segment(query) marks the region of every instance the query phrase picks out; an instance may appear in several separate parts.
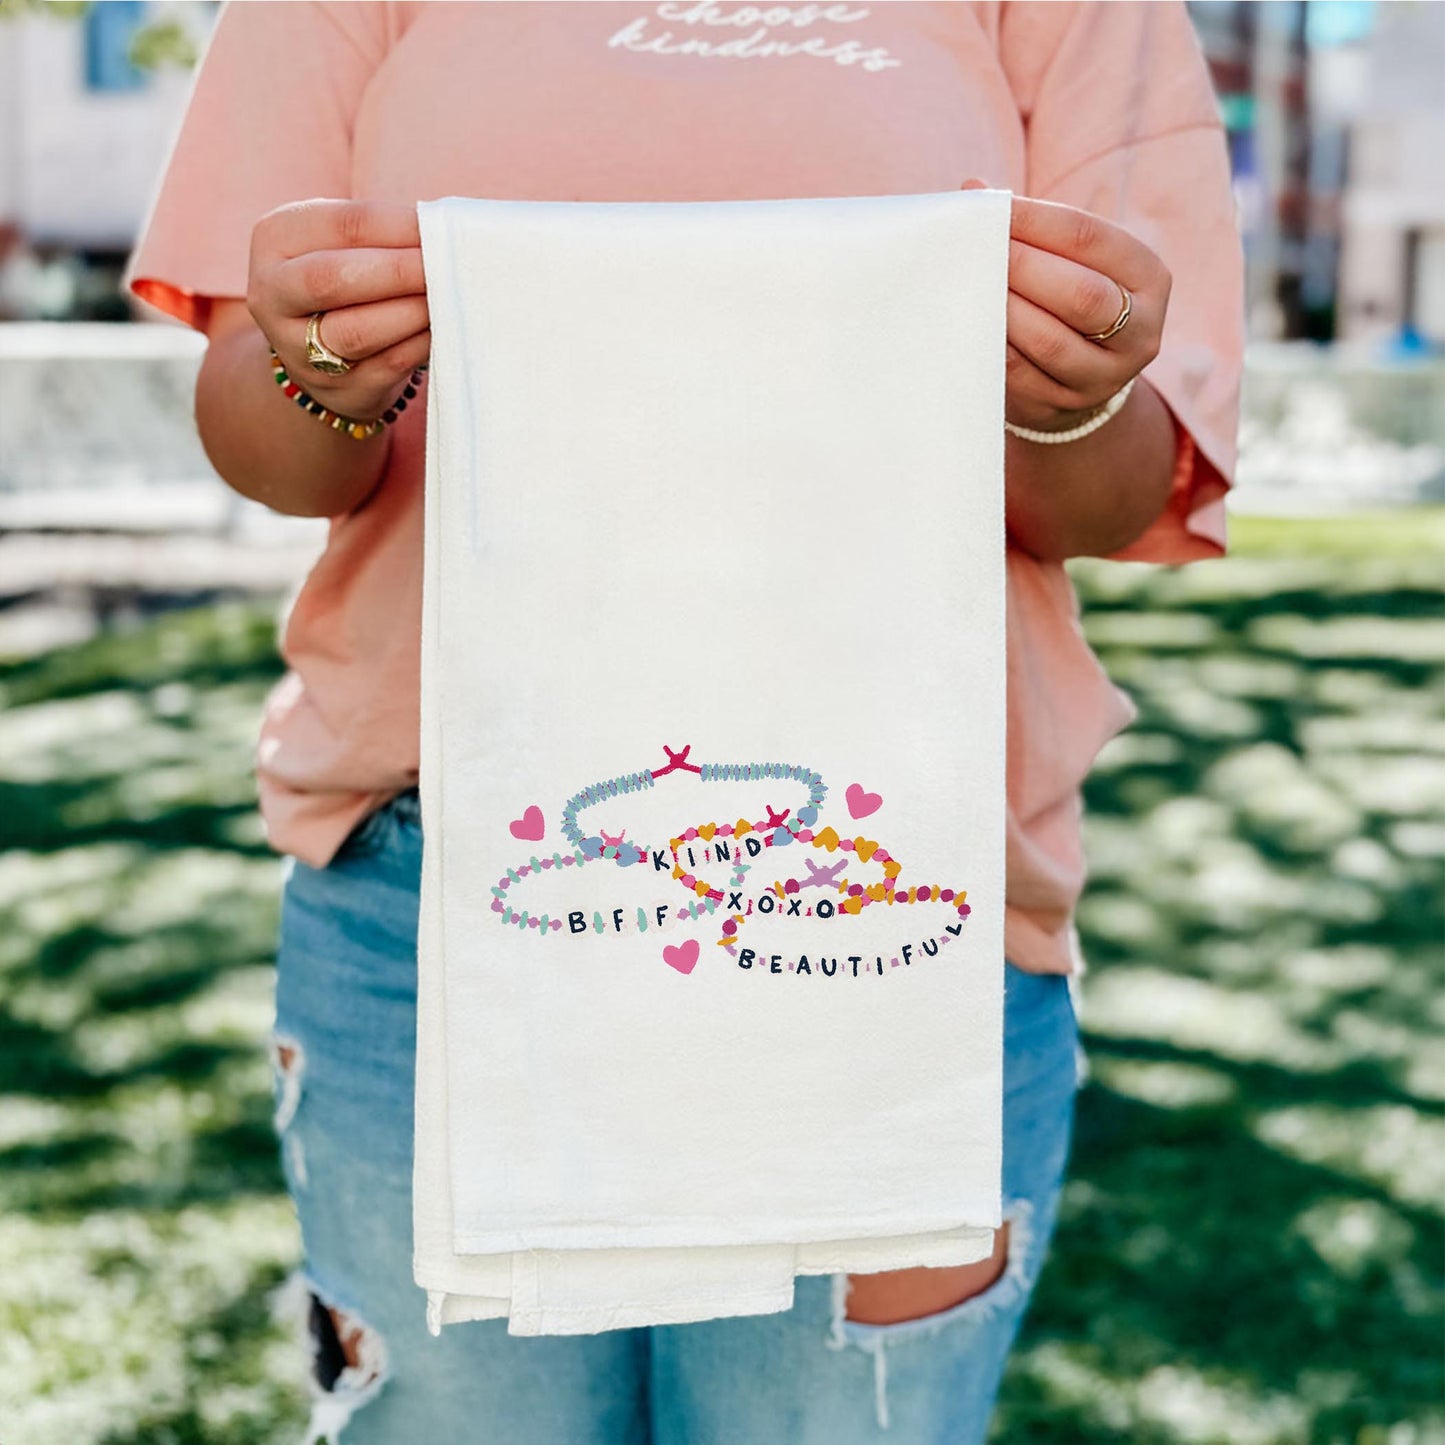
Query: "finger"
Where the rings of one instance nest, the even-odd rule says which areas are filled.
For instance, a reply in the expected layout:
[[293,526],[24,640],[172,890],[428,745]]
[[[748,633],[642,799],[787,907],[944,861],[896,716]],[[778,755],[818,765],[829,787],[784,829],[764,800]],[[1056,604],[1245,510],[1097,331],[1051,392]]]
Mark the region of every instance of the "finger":
[[[402,297],[326,311],[318,324],[318,332],[324,345],[352,363],[381,354],[398,342],[428,327],[429,313],[425,298]],[[296,350],[304,355],[305,339],[305,321],[298,317],[289,323],[294,332]]]
[[1121,227],[1080,208],[1014,195],[1010,229],[1012,238],[1074,261],[1119,281],[1133,291],[1144,290],[1162,283],[1162,264],[1149,248]]
[[399,375],[405,375],[417,367],[429,361],[431,338],[429,326],[424,328],[398,341],[384,351],[371,358],[372,364],[384,367]]
[[431,331],[426,328],[394,343],[383,350],[357,362],[341,377],[321,376],[302,364],[292,366],[283,359],[288,375],[306,391],[345,416],[368,416],[379,414],[399,396],[412,371],[430,358]]
[[330,310],[403,296],[425,294],[425,276],[421,248],[362,248],[313,251],[281,262],[274,273],[271,296],[283,315],[306,316],[318,310]]
[[1071,391],[1043,372],[1010,342],[1006,348],[1007,418],[1016,425],[1038,426],[1048,430],[1055,424],[1056,413],[1081,410]]
[[1011,291],[1007,299],[1007,340],[1069,395],[1063,406],[1073,409],[1097,405],[1114,392],[1128,376],[1116,353],[1090,342],[1036,303]]
[[[1067,258],[1019,241],[1011,241],[1009,256],[1009,288],[1051,313],[1067,326],[1087,337],[1107,330],[1117,321],[1124,298],[1119,286],[1107,276]],[[1143,328],[1143,318],[1136,313],[1142,308],[1136,301],[1130,318],[1136,333]],[[1120,332],[1106,344],[1123,346],[1135,339]]]
[[285,204],[267,213],[256,223],[255,236],[284,257],[298,256],[310,251],[363,247],[419,247],[421,243],[418,213],[414,204],[350,199],[313,198]]

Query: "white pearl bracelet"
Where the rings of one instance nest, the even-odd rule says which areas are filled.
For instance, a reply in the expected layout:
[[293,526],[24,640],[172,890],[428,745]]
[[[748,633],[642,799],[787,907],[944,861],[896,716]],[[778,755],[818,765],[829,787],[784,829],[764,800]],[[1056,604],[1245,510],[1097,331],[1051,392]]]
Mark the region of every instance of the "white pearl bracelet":
[[1053,431],[1047,431],[1018,426],[1004,419],[1004,427],[1007,432],[1022,439],[1043,444],[1060,444],[1075,441],[1092,433],[1112,419],[1123,408],[1138,376],[1130,380],[1101,406],[1095,414],[1085,421],[1068,429]]

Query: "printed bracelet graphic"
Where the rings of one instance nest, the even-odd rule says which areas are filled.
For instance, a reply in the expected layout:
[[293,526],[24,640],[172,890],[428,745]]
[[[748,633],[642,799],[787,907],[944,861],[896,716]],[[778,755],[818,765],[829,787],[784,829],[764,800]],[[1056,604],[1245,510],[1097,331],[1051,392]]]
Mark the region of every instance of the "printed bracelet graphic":
[[[513,888],[530,876],[607,860],[625,869],[652,857],[656,868],[664,869],[663,850],[602,831],[584,833],[579,818],[588,808],[653,788],[659,779],[674,772],[689,772],[703,782],[802,781],[808,788],[805,802],[795,810],[768,805],[762,820],[711,821],[690,827],[667,842],[671,878],[689,893],[689,904],[672,908],[672,917],[686,923],[724,911],[717,945],[748,969],[759,956],[753,948],[738,949],[740,929],[753,916],[797,917],[828,921],[855,916],[871,905],[949,904],[959,921],[918,945],[930,957],[960,932],[971,911],[963,888],[940,884],[899,884],[902,865],[882,844],[861,835],[845,838],[832,825],[813,831],[827,788],[819,774],[803,766],[777,763],[697,764],[689,762],[690,744],[676,751],[664,745],[666,765],[616,777],[580,790],[565,803],[560,826],[572,849],[515,865],[492,888],[492,909],[505,925],[546,934],[562,930],[564,918],[515,909]],[[589,922],[579,909],[565,915],[569,932],[622,933],[647,931],[654,923],[647,908],[618,907],[607,918],[597,909]],[[803,874],[777,878],[755,894],[745,893],[748,875],[767,850],[799,845]],[[801,854],[809,849],[852,855],[861,864],[877,863],[883,879],[865,883],[846,876],[848,857],[823,867]],[[704,863],[728,862],[733,872],[724,887],[697,876],[699,841]],[[882,801],[855,784],[849,788],[849,806],[855,817],[865,814],[853,805],[855,793],[868,800],[870,814]],[[679,965],[671,956],[684,950],[664,949],[668,962],[686,974],[697,957],[696,940],[687,941],[687,965]],[[812,972],[806,955],[787,965],[789,971]],[[779,958],[761,959],[760,971],[779,973]],[[909,962],[912,945],[904,945],[890,965]],[[665,929],[666,904],[655,909],[655,926]],[[830,976],[839,970],[833,958],[823,969]],[[806,889],[817,889],[820,897],[804,900]],[[849,956],[855,977],[862,959]],[[876,960],[877,973],[883,973],[882,956]]]
[[[903,866],[879,844],[863,837],[843,838],[830,826],[815,833],[805,827],[793,835],[776,827],[765,836],[755,833],[759,845],[755,852],[744,843],[737,849],[730,889],[725,895],[681,869],[678,850],[695,838],[740,837],[755,829],[708,823],[688,830],[669,844],[675,864],[672,876],[704,898],[725,901],[729,914],[721,926],[723,937],[716,941],[735,957],[736,934],[752,914],[816,918],[824,921],[856,915],[871,904],[906,905],[935,902],[952,903],[959,919],[967,918],[971,911],[964,889],[935,883],[901,886],[896,882]],[[744,899],[741,891],[754,864],[744,860],[744,853],[760,858],[766,849],[794,843],[830,852],[851,852],[862,863],[875,860],[882,866],[883,881],[866,884],[838,876],[847,866],[847,857],[822,869],[807,857],[801,860],[807,876],[775,880],[755,896]],[[805,908],[802,892],[806,888],[832,888],[838,899],[836,903],[826,895]]]
[[[805,803],[799,808],[794,828],[814,819],[827,789],[818,773],[798,765],[775,763],[737,764],[695,764],[688,761],[691,744],[677,751],[662,745],[667,761],[664,767],[621,775],[587,787],[570,797],[562,810],[561,829],[573,850],[546,858],[534,857],[510,869],[492,888],[493,908],[504,924],[543,932],[560,931],[563,920],[512,908],[508,893],[512,886],[546,869],[580,866],[590,861],[608,860],[623,868],[645,861],[653,850],[650,845],[626,841],[624,833],[612,837],[599,828],[597,834],[584,834],[578,816],[589,808],[616,798],[637,794],[655,786],[658,779],[675,772],[693,773],[703,782],[802,781],[809,787]],[[687,909],[676,910],[675,917],[690,920],[715,911],[721,896],[700,900]],[[637,909],[639,932],[647,929],[646,909]],[[788,814],[776,815],[769,808],[769,816],[781,823]],[[603,932],[600,913],[595,921],[596,931]]]
[[693,764],[688,761],[691,744],[676,752],[663,745],[668,761],[663,768],[627,774],[590,786],[573,795],[563,807],[561,826],[564,838],[591,857],[608,858],[625,867],[645,860],[654,845],[626,842],[622,833],[613,839],[599,829],[597,835],[585,835],[578,820],[580,812],[604,802],[654,788],[658,779],[678,771],[694,774],[703,782],[801,781],[808,785],[808,795],[792,826],[795,830],[816,820],[817,810],[828,790],[817,773],[801,766],[775,763],[745,764]]
[[[511,905],[509,891],[513,885],[547,870],[580,867],[598,861],[600,855],[587,853],[579,848],[571,852],[555,853],[548,857],[534,857],[509,869],[491,890],[493,896],[492,911],[500,915],[502,923],[522,930],[535,929],[543,933],[562,930],[564,919],[546,914],[533,915],[525,910],[516,910]],[[688,907],[674,910],[674,917],[689,921],[714,912],[718,905],[713,901],[700,899]],[[636,908],[636,932],[646,932],[650,925],[645,907]],[[609,931],[601,913],[597,911],[591,924],[592,930],[600,934]],[[622,932],[620,921],[614,918],[613,932]]]

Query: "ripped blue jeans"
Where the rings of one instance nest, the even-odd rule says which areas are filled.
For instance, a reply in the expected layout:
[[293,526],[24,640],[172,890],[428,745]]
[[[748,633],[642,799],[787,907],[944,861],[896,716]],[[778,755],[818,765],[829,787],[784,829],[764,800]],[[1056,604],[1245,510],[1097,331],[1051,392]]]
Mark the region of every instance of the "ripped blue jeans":
[[996,1283],[959,1305],[909,1322],[871,1326],[846,1319],[846,1277],[799,1277],[794,1308],[786,1313],[582,1336],[518,1338],[500,1320],[455,1325],[433,1339],[411,1268],[411,1191],[416,945],[421,836],[417,795],[409,792],[366,818],[324,870],[290,861],[284,890],[276,992],[276,1120],[285,1175],[299,1215],[312,1329],[315,1399],[308,1441],[340,1445],[471,1445],[852,1445],[881,1440],[913,1445],[973,1445],[984,1440],[1003,1368],[1047,1250],[1066,1162],[1077,1079],[1077,1028],[1067,980],[1006,969],[1003,1189],[1010,1228],[1009,1263]]

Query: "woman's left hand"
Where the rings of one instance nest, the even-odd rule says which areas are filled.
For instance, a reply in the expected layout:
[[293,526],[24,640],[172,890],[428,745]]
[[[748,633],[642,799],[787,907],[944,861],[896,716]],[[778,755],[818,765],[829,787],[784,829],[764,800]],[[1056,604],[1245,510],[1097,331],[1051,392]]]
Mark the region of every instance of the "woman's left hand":
[[[1170,270],[1153,250],[1118,225],[1077,207],[1014,195],[1012,203],[1007,310],[1006,418],[1014,424],[1044,430],[1061,430],[1085,418],[1149,364],[1158,353],[1171,285]],[[1131,294],[1128,322],[1105,341],[1090,341],[1087,336],[1108,331],[1119,318],[1126,300],[1121,286]],[[968,180],[964,189],[983,188],[984,181]]]

